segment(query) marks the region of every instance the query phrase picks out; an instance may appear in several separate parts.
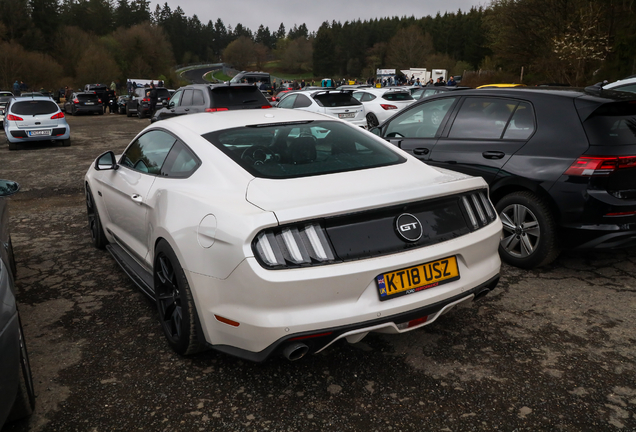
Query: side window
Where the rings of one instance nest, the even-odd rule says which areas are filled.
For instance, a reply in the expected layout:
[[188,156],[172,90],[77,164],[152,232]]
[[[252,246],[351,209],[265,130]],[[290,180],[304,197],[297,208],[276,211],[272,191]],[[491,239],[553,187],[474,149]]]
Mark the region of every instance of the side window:
[[174,93],[170,100],[169,105],[171,107],[175,107],[179,105],[180,100],[183,93],[182,91],[178,91]]
[[198,106],[205,105],[203,92],[200,90],[195,90],[193,96],[192,105]]
[[619,91],[632,92],[636,92],[636,84],[629,84],[623,86],[612,88],[611,90]]
[[161,175],[166,177],[177,178],[185,178],[190,176],[200,165],[200,161],[190,149],[180,141],[177,140],[175,144],[170,151],[161,170]]
[[391,121],[388,125],[384,137],[390,137],[423,138],[431,138],[436,136],[444,119],[457,99],[456,97],[450,97],[419,104],[408,110],[403,112]]
[[286,97],[278,104],[278,108],[293,108],[294,102],[296,98],[297,95],[293,94]]
[[359,92],[353,92],[352,96],[359,101],[361,101],[365,93],[357,91]]
[[492,98],[484,98],[468,97],[463,103],[454,121],[448,137],[450,138],[483,139],[500,139],[504,130],[516,107],[518,102],[506,99]]
[[190,106],[194,103],[192,103],[193,99],[193,90],[189,89],[185,89],[181,101],[181,106]]
[[163,131],[157,130],[153,130],[141,136],[130,145],[120,160],[120,164],[141,172],[152,174],[160,174],[163,163],[176,140],[173,136]]
[[503,136],[504,139],[527,139],[531,136],[535,129],[534,115],[532,107],[529,103],[521,102],[517,107]]
[[364,93],[364,94],[361,100],[363,102],[371,101],[375,99],[377,97],[369,93]]
[[297,95],[296,100],[294,104],[294,108],[300,108],[307,107],[311,106],[311,102],[309,98],[304,95],[301,94]]

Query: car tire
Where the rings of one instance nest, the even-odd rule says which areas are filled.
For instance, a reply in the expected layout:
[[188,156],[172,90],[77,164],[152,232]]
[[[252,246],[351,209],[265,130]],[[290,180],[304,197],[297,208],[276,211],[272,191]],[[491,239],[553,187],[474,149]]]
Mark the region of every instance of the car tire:
[[132,114],[129,109],[127,105],[126,108],[126,116],[128,117],[132,117]]
[[18,313],[19,342],[20,344],[20,357],[19,380],[18,390],[15,401],[7,420],[11,422],[19,420],[31,415],[35,407],[35,395],[34,386],[26,344],[20,318]]
[[503,224],[502,236],[499,247],[499,252],[503,261],[520,268],[531,269],[549,264],[556,259],[560,252],[558,245],[556,230],[556,221],[548,203],[537,195],[528,191],[509,193],[499,200],[495,206]]
[[166,241],[162,239],[158,243],[155,251],[154,268],[154,282],[156,303],[162,328],[169,344],[174,351],[182,355],[189,355],[205,350],[205,345],[199,342],[200,326],[192,294],[184,272],[173,250]]
[[379,122],[375,114],[373,113],[368,113],[366,116],[367,123],[368,129],[370,129],[379,125]]
[[137,110],[137,115],[139,119],[143,119],[145,116],[145,115],[140,107],[138,107]]
[[92,243],[98,249],[104,249],[108,242],[106,238],[98,211],[90,187],[86,185],[85,195],[87,211],[88,225]]

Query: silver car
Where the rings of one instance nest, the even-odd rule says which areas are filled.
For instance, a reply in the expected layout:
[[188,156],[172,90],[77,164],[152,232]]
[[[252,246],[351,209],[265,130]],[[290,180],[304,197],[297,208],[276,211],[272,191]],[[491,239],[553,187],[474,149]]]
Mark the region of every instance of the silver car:
[[36,141],[59,141],[64,146],[71,146],[70,127],[67,122],[64,114],[59,107],[51,98],[44,96],[33,96],[31,97],[16,97],[11,100],[5,114],[5,118],[3,123],[10,150],[16,150],[20,144]]
[[23,332],[15,298],[14,276],[16,271],[8,224],[9,217],[6,205],[6,197],[17,192],[19,188],[17,183],[5,180],[0,180],[0,372],[0,430],[6,421],[18,420],[31,414],[35,404],[35,396],[32,377]]

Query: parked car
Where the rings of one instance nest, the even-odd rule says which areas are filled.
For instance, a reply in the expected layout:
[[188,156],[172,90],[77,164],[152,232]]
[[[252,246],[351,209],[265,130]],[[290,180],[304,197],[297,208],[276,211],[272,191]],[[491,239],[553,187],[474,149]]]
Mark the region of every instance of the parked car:
[[173,96],[169,102],[165,102],[162,109],[158,110],[152,118],[152,122],[182,115],[204,112],[214,112],[232,110],[271,108],[271,105],[255,85],[248,84],[193,84],[180,88]]
[[497,251],[502,226],[489,200],[487,185],[482,179],[428,167],[366,131],[345,122],[314,113],[297,110],[268,109],[219,112],[215,115],[193,114],[151,124],[137,136],[119,158],[109,151],[98,157],[85,176],[87,214],[92,241],[97,248],[106,247],[144,293],[155,299],[161,325],[170,346],[178,353],[189,354],[209,347],[256,362],[280,354],[292,360],[320,351],[341,338],[356,343],[369,332],[402,333],[431,323],[458,303],[478,298],[494,288],[499,278],[500,262]]
[[412,97],[416,100],[437,94],[450,91],[461,90],[465,90],[470,89],[470,87],[450,86],[452,87],[444,86],[417,86],[410,89]]
[[636,93],[636,76],[632,76],[627,78],[610,83],[603,85],[603,89],[606,90],[624,91],[629,92]]
[[6,198],[19,190],[18,183],[6,180],[0,180],[0,244],[4,247],[0,247],[0,372],[0,428],[7,422],[19,420],[30,415],[35,407],[35,393],[26,344],[15,296],[16,292],[14,282],[16,267],[11,240],[9,226],[9,217]]
[[19,144],[45,140],[59,142],[64,146],[71,146],[70,128],[63,113],[55,102],[48,97],[40,96],[26,97],[17,97],[12,99],[7,109],[3,124],[10,151],[17,149]]
[[95,93],[105,106],[107,103],[107,93],[109,89],[108,85],[96,83],[98,84],[86,84],[84,88],[84,93]]
[[365,109],[361,102],[354,98],[351,90],[343,91],[315,89],[309,90],[302,90],[290,92],[282,97],[277,104],[277,108],[297,109],[305,111],[325,114],[329,116],[347,121],[357,126],[363,127],[367,126],[366,114]]
[[73,116],[82,113],[103,115],[104,111],[102,101],[95,92],[73,92],[70,99],[66,100],[63,106],[64,108],[64,112]]
[[232,84],[246,83],[248,84],[257,85],[260,90],[270,95],[273,95],[273,88],[271,84],[271,77],[269,73],[265,72],[253,72],[241,71],[231,79],[229,83]]
[[127,104],[130,99],[130,95],[121,95],[117,97],[117,110],[118,114],[126,114],[126,108]]
[[8,105],[13,97],[12,93],[8,92],[0,92],[0,120],[4,121],[5,113],[6,110]]
[[156,87],[158,99],[154,110],[152,109],[149,96],[146,94],[151,91],[149,87],[143,87],[141,88],[136,88],[132,94],[131,94],[126,106],[126,114],[129,118],[135,113],[140,119],[148,116],[151,112],[159,109],[163,106],[163,102],[171,99],[168,89],[161,87]]
[[378,126],[380,122],[383,122],[396,112],[410,105],[415,101],[409,91],[400,89],[380,88],[361,88],[353,92],[353,97],[363,103],[365,109],[367,124],[369,128]]
[[504,227],[499,251],[504,261],[523,268],[532,268],[547,264],[557,257],[561,249],[597,249],[635,246],[636,242],[636,137],[633,130],[636,119],[636,95],[607,91],[593,93],[579,89],[520,88],[516,89],[491,89],[455,91],[426,98],[394,116],[373,131],[429,165],[451,169],[484,178],[490,184],[490,192]]

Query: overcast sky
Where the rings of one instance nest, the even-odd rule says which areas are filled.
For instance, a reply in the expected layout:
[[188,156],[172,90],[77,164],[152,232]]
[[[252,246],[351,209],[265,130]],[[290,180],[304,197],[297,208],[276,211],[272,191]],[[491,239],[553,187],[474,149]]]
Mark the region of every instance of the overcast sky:
[[[214,22],[220,17],[226,27],[230,25],[234,28],[238,22],[256,32],[261,23],[272,31],[278,30],[280,23],[284,24],[287,31],[297,25],[305,23],[310,32],[317,31],[322,22],[335,20],[342,23],[359,19],[366,20],[376,18],[413,16],[420,18],[429,15],[434,16],[438,12],[456,12],[460,9],[466,13],[473,6],[487,6],[490,2],[486,0],[337,0],[258,0],[167,0],[168,5],[173,10],[180,6],[184,11],[186,16],[191,17],[196,14],[204,25],[210,20]],[[163,5],[165,1],[151,1],[151,11],[154,11],[156,4]]]

